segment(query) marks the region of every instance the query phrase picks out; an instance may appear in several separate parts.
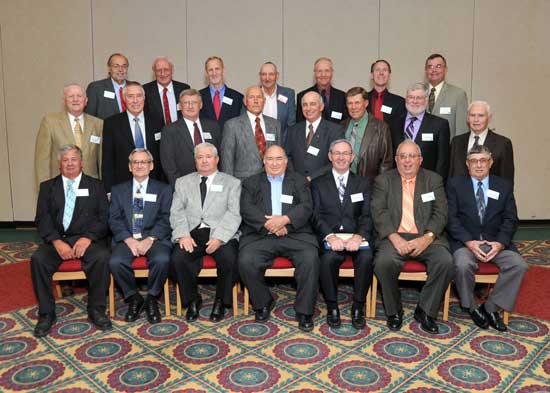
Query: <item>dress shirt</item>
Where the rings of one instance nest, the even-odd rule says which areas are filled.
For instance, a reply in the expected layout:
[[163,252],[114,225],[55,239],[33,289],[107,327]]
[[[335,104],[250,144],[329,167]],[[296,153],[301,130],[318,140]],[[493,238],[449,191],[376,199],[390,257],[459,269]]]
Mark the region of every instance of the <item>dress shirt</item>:
[[[489,179],[487,175],[485,178],[481,180],[482,184],[482,188],[484,193],[484,198],[485,206],[487,206],[488,202]],[[478,189],[478,182],[481,181],[476,178],[471,176],[472,184],[473,184],[474,198],[478,199],[477,198],[476,194]]]
[[[172,122],[177,121],[177,98],[176,100],[172,81],[167,87],[166,85],[167,91],[167,96],[169,107],[170,115]],[[158,88],[161,102],[163,109],[163,115],[164,113],[164,101],[163,103],[164,88],[161,84],[157,83]]]
[[210,92],[212,101],[212,103],[217,89],[219,91],[220,103],[220,109],[223,105],[223,100],[225,92],[225,84],[224,84],[218,89],[215,88],[211,85],[209,85]]
[[119,112],[122,112],[122,98],[119,93],[120,93],[120,87],[124,88],[126,85],[126,81],[123,82],[123,84],[119,85],[116,81],[111,78],[112,84],[113,84],[113,88],[115,93],[115,97],[116,97],[119,110]]
[[137,116],[135,116],[128,111],[127,110],[127,114],[129,119],[130,126],[132,133],[134,144],[136,139],[135,136],[136,136],[135,131],[135,123],[134,118],[138,117],[138,121],[142,132],[142,135],[144,143],[144,148],[147,148],[146,132],[145,128],[145,124],[144,113],[142,112]]
[[315,135],[317,129],[322,119],[322,117],[319,117],[318,119],[311,123],[310,122],[306,120],[306,124],[305,131],[306,139],[307,141],[307,136],[309,133],[309,126],[310,124],[313,125],[314,135]]
[[[331,105],[330,104],[330,97],[331,85],[324,89],[320,88],[317,84],[317,91],[322,98],[322,91],[325,90],[325,95],[327,104]],[[327,108],[323,109],[326,110],[326,109]]]
[[[208,194],[209,190],[218,171],[215,171],[215,172],[208,176],[207,175],[206,186],[206,190],[205,201]],[[202,222],[199,226],[199,229],[208,228],[210,228],[206,223]],[[199,188],[203,176],[199,174],[198,180]]]
[[141,185],[141,187],[140,192],[143,199],[144,207],[146,202],[145,197],[146,192],[148,184],[149,177],[145,178],[140,184],[134,177],[133,180],[133,188],[132,199],[134,199],[139,185]]
[[479,145],[483,145],[488,134],[488,129],[485,129],[484,131],[479,134],[475,134],[475,133],[471,131],[470,134],[468,144],[467,152],[472,148],[475,142],[475,136],[479,136]]
[[[263,116],[263,114],[260,114],[257,116],[248,111],[247,110],[247,115],[252,128],[252,134],[255,135],[256,123],[256,117],[260,117],[260,125],[262,129],[262,131],[265,137],[266,133],[266,128]],[[266,143],[267,142],[267,138],[264,139],[266,139]]]
[[[75,178],[71,180],[75,180],[73,186],[76,194],[76,190],[80,187],[79,186],[82,176],[82,172],[80,172],[80,174]],[[68,194],[67,193],[67,188],[68,182],[70,179],[62,175],[62,178],[64,190],[64,195]]]
[[332,172],[336,186],[337,190],[340,184],[339,178],[340,176],[344,176],[343,183],[344,181],[344,186],[347,187],[347,185],[349,174],[349,169],[346,173],[342,174],[338,173],[336,170],[332,169]]
[[407,112],[406,119],[403,131],[404,135],[406,135],[405,131],[407,128],[409,124],[412,117],[416,117],[418,119],[414,121],[414,131],[412,141],[416,140],[416,137],[421,126],[425,112],[426,111],[424,111],[419,114],[414,116]]
[[281,200],[282,192],[282,187],[284,178],[284,174],[278,177],[273,177],[267,174],[267,178],[271,185],[271,197],[272,211],[272,215],[282,215],[282,204]]
[[[415,191],[416,179],[416,175],[414,178],[410,179],[406,179],[403,177],[401,177],[402,187],[402,192],[405,192],[405,183],[409,183],[410,194],[412,198],[413,206],[413,215],[414,213],[414,199]],[[401,219],[400,225],[399,226],[397,230],[398,233],[418,233],[418,230],[415,223],[413,227],[412,227],[410,231],[405,230],[405,228],[403,228],[401,224],[403,220]],[[416,218],[415,216],[415,220],[416,222]]]
[[357,121],[352,118],[351,117],[345,135],[346,140],[350,141],[351,133],[354,125],[357,124],[356,133],[355,146],[353,146],[354,158],[352,163],[351,168],[354,172],[357,170],[357,166],[359,161],[359,153],[361,145],[366,128],[368,124],[368,115],[366,111],[362,118]]
[[194,123],[196,123],[198,127],[201,134],[201,137],[204,143],[207,141],[204,136],[202,127],[200,121],[200,119],[198,119],[194,122],[186,118],[184,118],[184,120],[187,126],[190,135],[191,141],[195,142],[194,141]]
[[[69,112],[67,112],[68,114],[69,119],[72,131],[74,135],[76,122],[75,121],[76,117]],[[78,117],[80,126],[81,126],[82,133],[84,133],[84,113],[83,113],[79,116]]]
[[436,102],[440,92],[445,82],[446,81],[441,81],[437,86],[433,86],[430,84],[429,83],[428,95],[427,99],[428,98],[432,88],[435,87],[434,98],[434,102]]
[[265,100],[265,102],[263,110],[263,114],[270,117],[277,119],[277,89],[276,87],[272,95],[268,95],[262,86],[262,90]]

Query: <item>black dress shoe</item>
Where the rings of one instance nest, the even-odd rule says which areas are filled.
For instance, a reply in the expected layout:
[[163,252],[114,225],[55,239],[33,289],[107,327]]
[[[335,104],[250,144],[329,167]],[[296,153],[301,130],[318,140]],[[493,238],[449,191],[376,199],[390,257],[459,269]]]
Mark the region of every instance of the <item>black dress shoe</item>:
[[124,319],[127,322],[134,322],[139,318],[144,306],[144,299],[139,293],[135,293],[128,301],[128,308]]
[[326,316],[327,323],[330,327],[335,328],[339,328],[341,325],[341,321],[339,309],[336,307],[337,308],[333,308],[327,309],[327,318]]
[[202,298],[200,295],[194,299],[189,305],[187,309],[186,315],[186,319],[188,322],[192,322],[196,320],[197,320],[202,304]]
[[480,305],[479,310],[484,314],[488,321],[488,324],[495,329],[502,332],[507,331],[507,327],[504,323],[501,317],[499,312],[490,312],[492,313],[487,312],[484,305]]
[[102,312],[98,310],[92,310],[88,312],[88,320],[94,324],[98,329],[103,331],[108,330],[112,328],[112,324],[109,318]]
[[225,307],[223,303],[222,299],[216,298],[212,307],[211,313],[209,319],[213,322],[217,322],[221,321],[224,317],[225,313]]
[[255,312],[255,321],[258,322],[265,322],[269,320],[271,311],[273,308],[275,303],[273,299],[271,299],[267,306],[264,307],[260,309],[256,309]]
[[433,334],[439,334],[439,329],[435,319],[428,315],[418,306],[417,306],[414,313],[414,318],[419,324],[420,322],[421,327],[425,332]]
[[299,313],[296,313],[296,318],[298,322],[298,328],[303,331],[306,332],[310,332],[314,329],[314,324],[312,319],[312,315],[308,315]]
[[484,312],[481,311],[480,308],[476,308],[473,310],[468,312],[470,316],[473,321],[479,328],[483,329],[487,329],[489,325],[489,322]]
[[364,328],[366,324],[364,309],[364,306],[354,304],[352,305],[351,314],[351,319],[352,325],[355,329],[360,330]]
[[146,313],[148,322],[152,324],[160,323],[162,319],[161,316],[158,305],[158,302],[156,297],[149,295],[148,295],[146,299],[144,308],[145,308]]
[[34,336],[39,338],[47,336],[51,330],[51,328],[56,320],[56,316],[55,313],[51,313],[47,314],[40,314],[39,319],[34,329]]
[[401,329],[403,321],[403,312],[401,311],[397,314],[387,316],[387,325],[390,330],[394,331],[398,331]]

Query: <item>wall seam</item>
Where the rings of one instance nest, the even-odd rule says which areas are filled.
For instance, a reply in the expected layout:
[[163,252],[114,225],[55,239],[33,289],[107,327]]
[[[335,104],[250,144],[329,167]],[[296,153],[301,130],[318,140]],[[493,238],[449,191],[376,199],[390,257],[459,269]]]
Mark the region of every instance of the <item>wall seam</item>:
[[473,2],[472,17],[473,15],[472,34],[472,41],[471,45],[472,50],[471,55],[471,62],[470,85],[470,101],[474,100],[473,99],[473,87],[474,71],[474,67],[475,45],[475,40],[476,28],[475,30],[476,22],[476,6],[477,0],[474,0]]
[[382,58],[381,51],[381,14],[382,0],[379,0],[378,17],[378,59]]
[[93,24],[94,19],[93,4],[93,0],[90,0],[90,24],[91,42],[91,46],[92,68],[92,76],[91,81],[95,80],[95,55],[94,34],[94,22]]
[[185,48],[186,53],[185,57],[186,67],[186,82],[190,81],[189,80],[189,50],[188,46],[189,40],[189,31],[188,24],[189,20],[188,11],[188,4],[189,4],[188,0],[186,0],[185,3],[185,14],[186,18],[185,29],[186,33]]

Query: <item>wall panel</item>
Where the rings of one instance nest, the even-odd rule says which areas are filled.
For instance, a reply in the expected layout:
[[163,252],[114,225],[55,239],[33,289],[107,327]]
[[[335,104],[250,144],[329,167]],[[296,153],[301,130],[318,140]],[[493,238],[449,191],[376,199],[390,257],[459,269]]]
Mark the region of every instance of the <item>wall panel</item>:
[[3,58],[2,53],[2,25],[0,22],[0,183],[3,185],[0,189],[0,221],[13,221],[13,209],[11,197],[12,193],[10,178],[8,149],[8,145],[6,127],[5,101],[4,92],[4,77],[3,70],[1,66]]

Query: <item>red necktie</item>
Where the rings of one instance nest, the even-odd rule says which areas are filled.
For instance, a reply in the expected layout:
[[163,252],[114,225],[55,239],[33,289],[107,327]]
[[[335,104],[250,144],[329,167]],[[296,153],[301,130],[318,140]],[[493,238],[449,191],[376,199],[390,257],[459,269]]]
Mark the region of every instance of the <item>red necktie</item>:
[[306,138],[306,145],[308,146],[310,145],[314,135],[313,125],[311,124],[308,126],[309,130],[309,131]]
[[202,139],[200,131],[196,122],[193,123],[194,129],[194,145],[196,146],[201,143],[202,143]]
[[123,87],[120,87],[119,90],[119,96],[121,104],[122,112],[126,111],[126,105],[123,98]]
[[385,119],[381,110],[383,102],[382,96],[382,92],[376,92],[376,97],[374,101],[373,110],[373,114],[376,119],[383,121]]
[[168,88],[164,87],[163,92],[163,103],[165,120],[165,124],[167,125],[171,124],[172,121],[171,120],[170,109],[168,101],[167,93],[167,89]]
[[221,110],[220,95],[218,90],[216,90],[214,97],[213,104],[216,117],[216,119],[219,119],[220,117]]
[[261,159],[263,160],[264,154],[265,154],[266,146],[265,138],[260,124],[260,118],[256,116],[255,137],[256,143],[258,148]]

